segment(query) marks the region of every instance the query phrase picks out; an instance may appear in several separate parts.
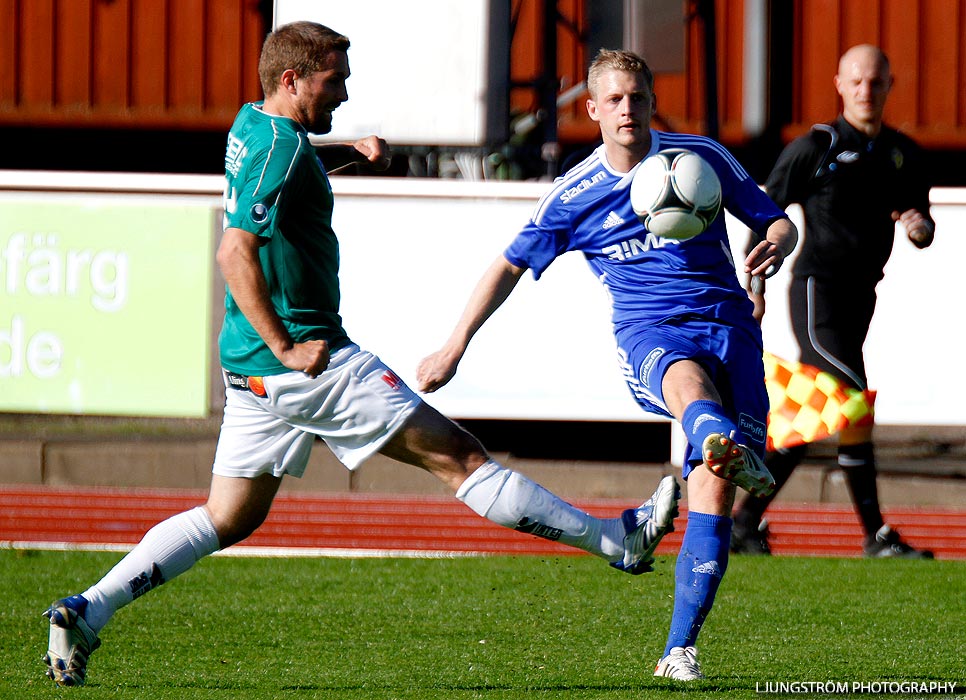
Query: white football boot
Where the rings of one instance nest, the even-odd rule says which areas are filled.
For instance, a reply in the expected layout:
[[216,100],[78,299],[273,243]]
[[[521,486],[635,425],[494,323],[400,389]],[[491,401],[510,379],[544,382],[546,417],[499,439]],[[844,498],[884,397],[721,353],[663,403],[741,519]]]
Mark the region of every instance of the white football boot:
[[665,677],[681,681],[688,681],[704,679],[705,677],[702,673],[697,658],[697,649],[691,645],[687,647],[675,647],[671,649],[667,656],[660,660],[656,667],[654,675],[658,677]]
[[611,566],[634,575],[645,573],[653,570],[653,553],[664,535],[674,530],[673,522],[678,513],[678,501],[681,496],[680,488],[673,475],[668,475],[661,480],[657,488],[649,499],[638,508],[625,510],[621,515],[626,533],[624,539],[624,558],[620,561],[612,562]]
[[711,433],[704,441],[702,449],[702,458],[708,469],[717,476],[730,481],[754,496],[766,496],[771,494],[775,487],[775,480],[759,456],[749,448],[720,433]]
[[54,601],[43,616],[50,619],[48,651],[43,660],[47,666],[47,676],[61,686],[79,686],[85,683],[88,658],[100,645],[100,640],[82,616],[88,602],[81,596],[72,596],[65,599]]

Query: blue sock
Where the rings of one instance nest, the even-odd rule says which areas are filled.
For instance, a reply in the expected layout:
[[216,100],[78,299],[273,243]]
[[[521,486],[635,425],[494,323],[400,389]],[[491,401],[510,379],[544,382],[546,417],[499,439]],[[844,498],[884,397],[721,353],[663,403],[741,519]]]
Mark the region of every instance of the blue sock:
[[700,456],[704,441],[711,433],[720,433],[730,437],[733,433],[737,433],[738,429],[735,423],[725,415],[725,411],[721,405],[713,401],[694,401],[686,407],[681,418],[681,424],[689,443]]
[[675,599],[670,630],[664,655],[668,654],[673,647],[693,646],[707,615],[710,611],[721,579],[727,567],[732,523],[731,518],[690,511],[688,515],[688,521],[675,572]]

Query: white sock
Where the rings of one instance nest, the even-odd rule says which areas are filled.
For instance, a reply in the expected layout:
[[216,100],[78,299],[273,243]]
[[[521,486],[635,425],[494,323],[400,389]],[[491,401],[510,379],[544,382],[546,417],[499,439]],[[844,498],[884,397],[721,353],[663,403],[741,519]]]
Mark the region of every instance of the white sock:
[[620,560],[623,556],[623,539],[625,532],[620,519],[598,519],[574,507],[533,481],[490,460],[473,472],[458,489],[456,497],[480,515],[500,525],[532,534],[579,548],[610,561]]
[[152,589],[190,569],[197,561],[219,549],[218,535],[204,507],[197,507],[161,522],[148,531],[137,546],[120,561],[96,584],[82,594],[90,602],[84,615],[87,622],[95,632],[99,631],[117,610]]

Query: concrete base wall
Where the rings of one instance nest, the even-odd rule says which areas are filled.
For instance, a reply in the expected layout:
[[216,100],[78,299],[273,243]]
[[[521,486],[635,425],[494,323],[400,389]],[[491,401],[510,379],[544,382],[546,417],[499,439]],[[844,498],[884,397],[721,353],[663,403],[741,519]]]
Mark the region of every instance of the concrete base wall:
[[[0,440],[0,482],[13,484],[206,489],[217,439],[209,436],[182,438],[86,440]],[[617,463],[525,459],[495,452],[494,458],[568,499],[612,498],[636,500],[646,498],[662,475],[681,472],[668,464]],[[324,445],[317,442],[303,479],[285,479],[283,490],[298,492],[338,492],[448,495],[446,487],[424,471],[377,455],[353,473],[344,468]],[[966,481],[961,477],[962,465],[940,464],[933,469],[920,463],[897,470],[892,463],[880,466],[879,489],[883,507],[924,505],[962,508],[966,502]],[[806,461],[794,474],[778,497],[781,502],[849,503],[849,494],[840,469],[826,461]]]

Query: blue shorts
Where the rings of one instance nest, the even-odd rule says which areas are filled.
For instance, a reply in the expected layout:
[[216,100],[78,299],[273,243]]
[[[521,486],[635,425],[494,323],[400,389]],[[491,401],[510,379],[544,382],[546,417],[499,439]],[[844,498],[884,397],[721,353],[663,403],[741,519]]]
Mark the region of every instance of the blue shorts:
[[[765,383],[760,330],[756,327],[745,328],[698,320],[688,320],[675,323],[644,327],[636,331],[622,331],[617,334],[619,359],[624,376],[634,398],[645,411],[673,418],[664,401],[662,383],[668,367],[679,360],[693,360],[703,367],[719,392],[725,412],[739,428],[736,441],[755,450],[760,456],[764,455],[769,403]],[[700,456],[692,456],[693,446],[688,444],[682,476],[687,477],[692,465],[702,462]]]

